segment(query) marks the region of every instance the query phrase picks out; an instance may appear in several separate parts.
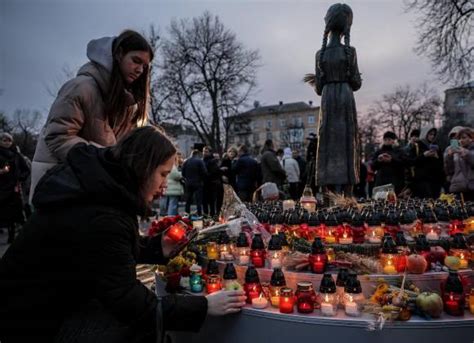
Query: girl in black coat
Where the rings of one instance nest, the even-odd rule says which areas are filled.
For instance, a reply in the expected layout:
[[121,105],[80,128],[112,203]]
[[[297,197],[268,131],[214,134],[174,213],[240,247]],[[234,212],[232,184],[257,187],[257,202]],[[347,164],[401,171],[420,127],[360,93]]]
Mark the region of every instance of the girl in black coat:
[[168,138],[156,128],[145,127],[133,131],[115,147],[102,149],[89,145],[78,145],[69,152],[66,163],[53,168],[39,182],[33,200],[36,211],[0,262],[0,339],[2,343],[15,342],[158,342],[166,330],[199,330],[207,314],[218,315],[238,312],[243,305],[245,298],[243,292],[219,292],[208,296],[164,297],[160,299],[136,279],[136,263],[165,263],[175,245],[164,236],[139,237],[137,215],[145,215],[153,199],[162,194],[166,185],[166,178],[173,166],[176,150]]

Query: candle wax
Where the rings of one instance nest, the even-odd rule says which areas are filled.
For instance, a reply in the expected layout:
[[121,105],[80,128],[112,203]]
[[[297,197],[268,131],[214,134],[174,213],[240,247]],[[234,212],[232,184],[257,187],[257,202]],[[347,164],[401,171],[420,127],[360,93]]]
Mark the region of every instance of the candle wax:
[[325,242],[329,244],[337,243],[336,242],[336,238],[333,236],[329,236],[329,235],[325,237]]
[[268,306],[268,302],[266,298],[261,297],[257,297],[257,298],[252,299],[252,307],[258,309],[263,309],[267,307]]
[[333,305],[329,303],[325,302],[324,301],[321,305],[321,311],[323,315],[328,316],[334,316],[335,313]]
[[357,316],[360,314],[357,304],[354,302],[350,301],[345,303],[345,311],[347,315],[352,316]]

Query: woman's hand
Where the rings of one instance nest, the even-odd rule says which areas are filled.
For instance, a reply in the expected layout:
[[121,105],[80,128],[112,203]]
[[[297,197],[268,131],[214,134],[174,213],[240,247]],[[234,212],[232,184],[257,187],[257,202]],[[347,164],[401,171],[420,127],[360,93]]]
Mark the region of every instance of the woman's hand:
[[169,258],[171,253],[176,249],[178,244],[165,234],[162,234],[161,242],[163,255],[165,258]]
[[206,296],[208,303],[208,314],[215,316],[221,316],[225,315],[239,312],[245,304],[246,297],[244,291],[220,291],[213,293]]

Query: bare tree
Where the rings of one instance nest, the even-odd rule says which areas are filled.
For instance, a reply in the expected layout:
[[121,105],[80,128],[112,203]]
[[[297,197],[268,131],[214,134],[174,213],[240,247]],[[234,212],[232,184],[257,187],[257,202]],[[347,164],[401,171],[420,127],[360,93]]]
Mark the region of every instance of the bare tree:
[[256,87],[256,71],[260,57],[257,51],[246,50],[242,44],[238,42],[235,34],[224,27],[218,17],[206,12],[204,14],[191,20],[183,19],[178,21],[173,20],[169,28],[169,38],[163,39],[160,57],[160,75],[157,80],[158,94],[162,102],[158,112],[174,116],[178,121],[190,124],[197,132],[201,140],[221,152],[223,146],[222,142],[229,128],[225,119],[237,113]]
[[76,71],[68,65],[64,65],[61,70],[60,74],[51,82],[49,84],[45,84],[45,89],[47,94],[53,98],[56,98],[60,89],[65,82],[75,77],[76,73]]
[[430,59],[433,68],[443,82],[449,82],[455,84],[465,82],[470,80],[474,64],[474,40],[472,31],[474,26],[472,18],[474,11],[474,2],[470,0],[406,0],[406,5],[407,11],[414,11],[419,13],[417,28],[419,33],[417,45],[415,51],[417,54],[426,56]]
[[368,116],[381,128],[391,130],[401,139],[407,141],[411,130],[427,125],[434,125],[437,119],[439,119],[441,114],[441,100],[437,94],[425,84],[419,88],[414,90],[408,86],[398,86],[393,93],[383,95],[381,100],[376,102],[375,106],[369,110]]
[[6,115],[2,112],[0,112],[0,132],[10,132],[11,130],[11,126],[9,121]]
[[25,109],[18,109],[13,114],[13,119],[11,120],[11,124],[13,127],[13,131],[15,138],[16,143],[24,154],[32,159],[35,149],[38,135],[41,124],[43,118],[42,114],[38,111],[33,111]]
[[380,133],[377,129],[379,125],[379,121],[378,118],[371,115],[367,115],[360,118],[358,123],[359,131],[359,136],[362,147],[364,153],[367,158],[375,152],[377,148],[378,143],[377,139]]

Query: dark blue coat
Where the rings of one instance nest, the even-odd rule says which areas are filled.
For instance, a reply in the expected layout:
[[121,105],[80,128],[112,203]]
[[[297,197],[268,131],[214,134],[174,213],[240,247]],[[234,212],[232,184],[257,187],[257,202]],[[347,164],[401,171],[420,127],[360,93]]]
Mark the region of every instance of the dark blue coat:
[[182,176],[185,178],[187,186],[203,186],[208,173],[204,162],[201,158],[195,157],[191,157],[184,162],[182,169]]
[[256,160],[252,158],[249,154],[244,154],[239,158],[233,166],[232,170],[236,176],[236,190],[253,190],[256,188],[258,173],[258,164]]

